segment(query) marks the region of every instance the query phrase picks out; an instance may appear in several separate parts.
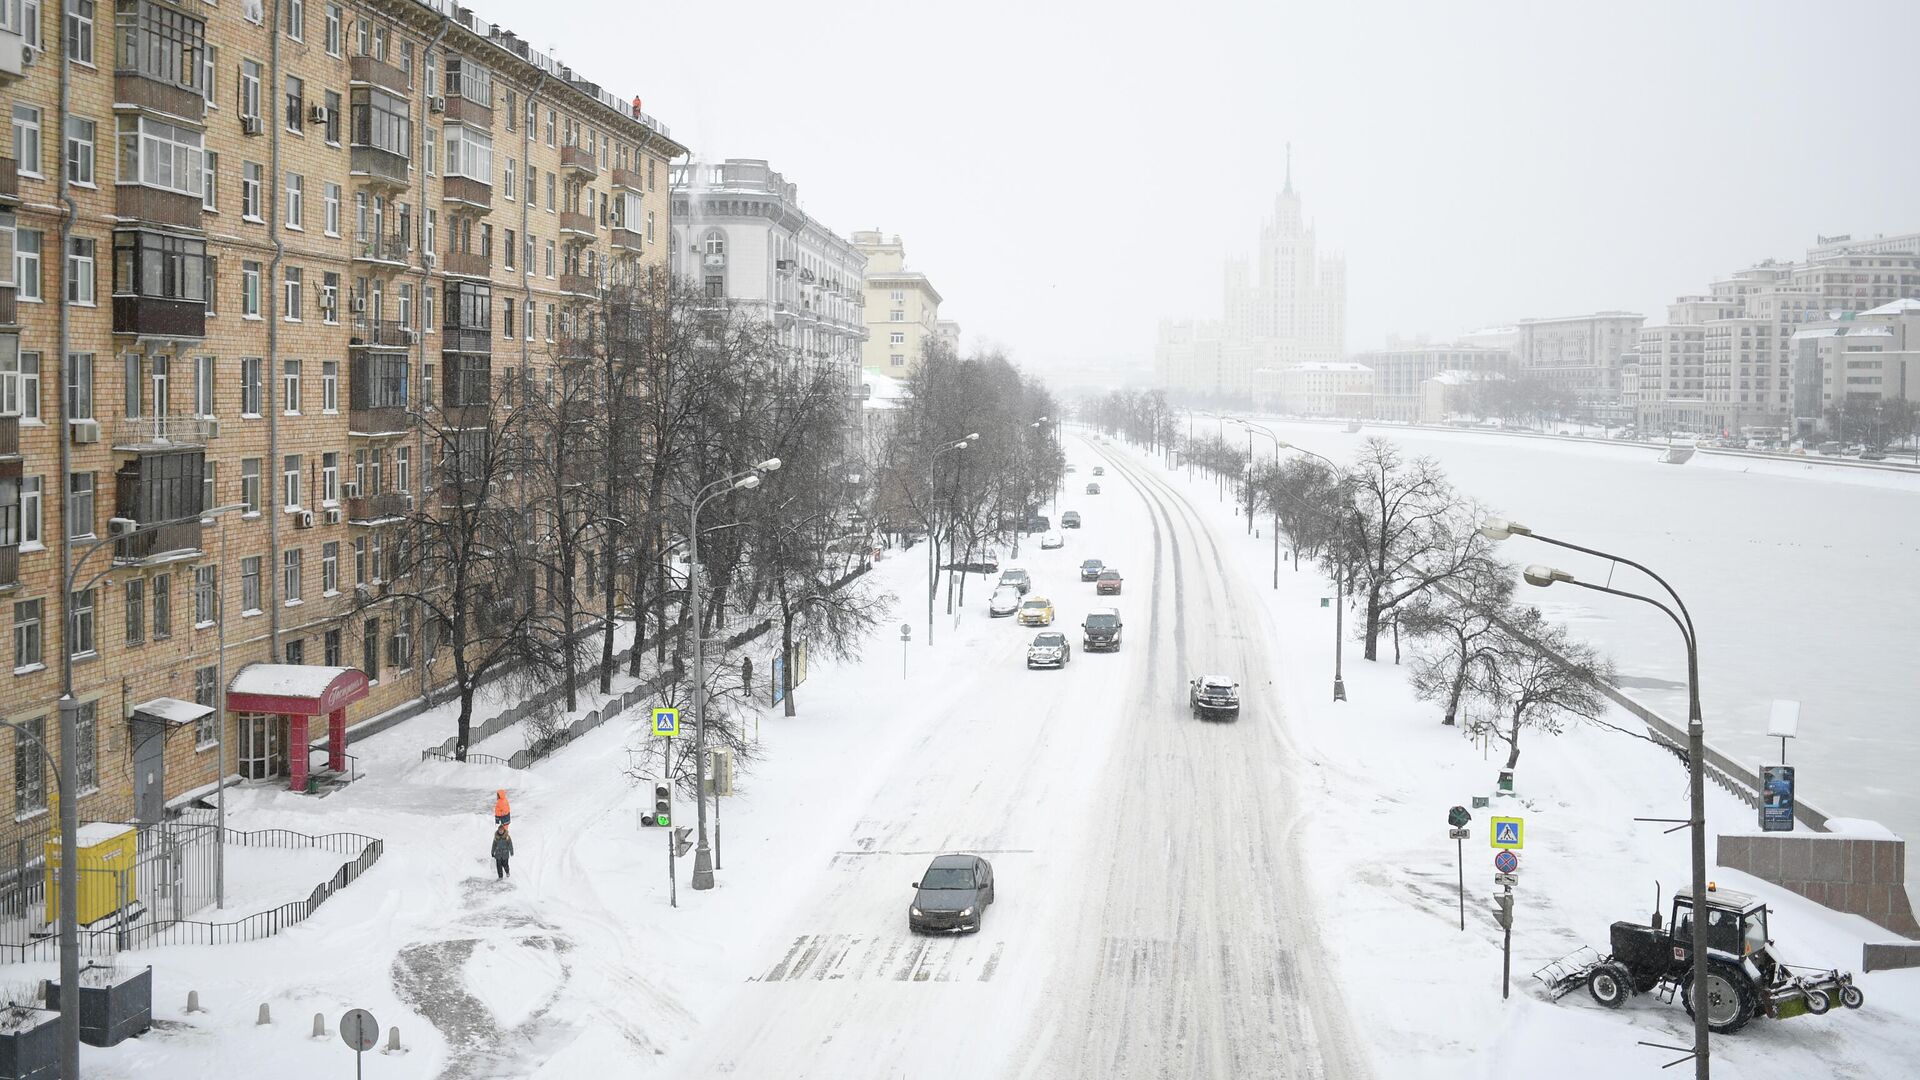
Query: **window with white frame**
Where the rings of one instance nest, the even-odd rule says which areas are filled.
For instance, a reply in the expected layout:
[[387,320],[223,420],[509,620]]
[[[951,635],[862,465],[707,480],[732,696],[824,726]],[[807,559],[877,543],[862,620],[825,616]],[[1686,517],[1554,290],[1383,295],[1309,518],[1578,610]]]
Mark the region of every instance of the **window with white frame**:
[[290,510],[300,509],[302,505],[301,477],[302,473],[301,466],[302,459],[300,455],[286,455],[283,460],[283,507]]
[[251,60],[242,60],[239,70],[237,105],[239,115],[246,119],[256,119],[260,117],[262,82],[262,67],[259,62]]
[[338,183],[326,182],[323,188],[323,229],[328,236],[339,236],[340,230],[342,187]]
[[284,0],[283,10],[285,21],[285,32],[290,39],[297,41],[304,40],[304,31],[305,13],[303,0]]
[[338,413],[339,366],[337,361],[322,361],[322,411],[329,414]]
[[283,412],[288,415],[297,415],[301,414],[302,361],[297,359],[284,360],[283,379],[283,398],[282,402]]
[[330,541],[323,544],[321,561],[323,594],[331,596],[337,593],[339,588],[339,545],[337,541]]
[[297,76],[287,75],[285,87],[285,126],[290,133],[303,134],[305,121],[304,81]]
[[99,590],[95,588],[69,594],[68,617],[68,643],[69,655],[75,659],[97,654],[96,617]]
[[202,155],[202,205],[205,210],[217,212],[217,193],[218,153],[206,150]]
[[293,605],[301,602],[303,598],[303,551],[298,548],[291,548],[283,551],[283,587],[282,596],[284,605]]
[[244,416],[258,416],[262,414],[263,389],[262,384],[262,358],[241,358],[241,411]]
[[323,321],[327,323],[337,323],[340,285],[340,275],[333,271],[323,271],[319,300]]
[[298,267],[287,267],[284,272],[284,300],[285,304],[283,318],[287,321],[300,321],[303,313],[303,269]]
[[285,224],[288,228],[299,230],[304,229],[304,179],[301,174],[288,172],[285,176],[286,213]]
[[45,756],[46,716],[39,716],[19,722],[11,731],[13,750],[13,771],[16,819],[47,812]]
[[90,65],[94,64],[94,0],[66,0],[66,40],[68,57],[75,62]]
[[94,121],[70,116],[66,124],[66,169],[67,179],[70,183],[88,186],[93,186],[95,182],[95,138],[96,126]]
[[322,482],[321,499],[324,504],[332,504],[339,500],[339,455],[337,451],[323,452],[322,459],[321,484]]
[[67,263],[68,279],[67,300],[72,303],[91,306],[96,302],[95,240],[83,237],[72,237]]
[[43,600],[37,599],[16,601],[13,605],[13,665],[16,673],[40,668],[44,665]]
[[40,229],[16,228],[12,268],[17,300],[37,302],[42,301],[42,249],[44,234]]
[[214,415],[215,405],[215,380],[216,358],[211,356],[195,357],[194,401],[194,414],[200,417],[210,417]]
[[121,115],[118,120],[120,156],[117,176],[120,183],[135,184],[202,198],[205,204],[208,168],[202,132],[142,115]]
[[200,566],[195,569],[195,622],[197,627],[211,626],[216,619],[217,607],[217,589],[219,568],[215,566]]
[[12,106],[13,147],[19,174],[35,178],[42,178],[41,122],[42,112],[37,107],[17,103]]
[[264,175],[263,167],[260,163],[244,162],[243,166],[241,211],[245,220],[256,222],[263,222],[262,188]]
[[241,312],[243,317],[258,318],[261,313],[261,262],[245,259],[242,263],[242,279]]
[[262,588],[261,573],[263,559],[259,556],[250,556],[241,559],[241,614],[246,615],[258,615],[262,609]]
[[445,136],[446,158],[444,170],[446,175],[464,177],[491,186],[492,180],[492,143],[490,135],[470,129],[462,125],[449,125],[444,131]]
[[261,462],[259,458],[246,458],[241,461],[241,503],[246,514],[258,514],[261,508]]
[[69,353],[66,389],[69,419],[93,419],[93,367],[94,355],[90,351]]
[[343,11],[339,4],[329,3],[325,5],[324,24],[324,49],[328,55],[338,57],[342,54],[343,34]]

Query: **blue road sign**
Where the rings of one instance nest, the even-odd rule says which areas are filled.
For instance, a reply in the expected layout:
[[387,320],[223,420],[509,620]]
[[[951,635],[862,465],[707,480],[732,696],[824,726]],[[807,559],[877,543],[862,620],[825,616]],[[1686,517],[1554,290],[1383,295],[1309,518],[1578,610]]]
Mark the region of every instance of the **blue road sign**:
[[1492,830],[1490,846],[1497,848],[1523,848],[1524,825],[1523,819],[1516,817],[1491,817]]
[[652,735],[671,737],[678,734],[679,716],[677,708],[653,708],[652,715]]
[[1497,871],[1503,874],[1512,874],[1517,871],[1518,857],[1510,850],[1501,850],[1495,855],[1494,863]]

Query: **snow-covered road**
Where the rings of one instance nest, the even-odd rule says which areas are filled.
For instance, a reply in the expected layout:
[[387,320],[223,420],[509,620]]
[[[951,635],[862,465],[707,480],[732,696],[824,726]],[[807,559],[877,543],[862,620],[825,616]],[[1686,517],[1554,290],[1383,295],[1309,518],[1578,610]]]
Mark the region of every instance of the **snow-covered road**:
[[[822,874],[791,882],[788,924],[698,1036],[691,1075],[1117,1077],[1363,1076],[1341,994],[1322,974],[1314,905],[1301,865],[1286,720],[1267,688],[1265,619],[1239,609],[1214,541],[1183,501],[1124,457],[1079,450],[1078,460],[1107,462],[1106,494],[1065,498],[1086,520],[1062,551],[1030,552],[1022,561],[1070,634],[1097,599],[1075,572],[1080,559],[1098,556],[1126,573],[1124,647],[1116,654],[1076,654],[1064,671],[1026,671],[1022,657],[1031,633],[1004,621],[986,636],[942,644],[970,650],[948,703],[910,717],[917,734],[880,770],[883,777]],[[915,939],[905,927],[909,887],[934,853],[977,851],[995,862],[999,897],[977,936]],[[1242,678],[1246,704],[1238,723],[1208,724],[1186,714],[1186,676],[1201,668]],[[977,614],[985,593],[968,597]]]

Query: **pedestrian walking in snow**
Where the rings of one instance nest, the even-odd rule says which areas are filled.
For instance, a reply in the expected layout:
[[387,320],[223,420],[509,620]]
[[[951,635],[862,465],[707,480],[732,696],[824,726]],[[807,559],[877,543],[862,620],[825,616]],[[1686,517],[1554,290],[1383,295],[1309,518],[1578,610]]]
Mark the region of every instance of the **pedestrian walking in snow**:
[[741,674],[743,696],[751,700],[753,683],[753,666],[750,656],[743,656]]
[[513,854],[513,846],[506,824],[498,825],[492,841],[491,852],[496,865],[497,880],[510,876],[509,861]]
[[510,821],[510,804],[502,788],[496,792],[496,799],[494,813],[497,825],[507,825]]

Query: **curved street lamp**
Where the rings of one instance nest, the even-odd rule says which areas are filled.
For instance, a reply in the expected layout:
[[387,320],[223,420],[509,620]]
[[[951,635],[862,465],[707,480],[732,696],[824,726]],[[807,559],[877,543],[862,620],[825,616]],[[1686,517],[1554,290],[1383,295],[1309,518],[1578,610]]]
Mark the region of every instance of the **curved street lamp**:
[[690,559],[688,600],[690,604],[694,655],[694,681],[692,691],[695,722],[697,845],[691,886],[696,890],[708,890],[714,887],[712,854],[709,846],[705,789],[705,665],[700,592],[701,564],[698,541],[700,533],[698,522],[700,511],[708,502],[736,491],[749,491],[760,486],[764,474],[779,470],[782,464],[780,458],[769,458],[744,471],[710,483],[697,492],[690,511],[689,548]]
[[[1689,700],[1687,739],[1690,782],[1690,826],[1691,888],[1696,910],[1707,901],[1705,841],[1704,777],[1704,730],[1699,692],[1697,634],[1689,612],[1675,590],[1664,579],[1640,563],[1613,554],[1539,534],[1521,523],[1491,516],[1484,520],[1479,531],[1490,540],[1502,541],[1514,536],[1525,536],[1547,544],[1587,554],[1639,570],[1657,583],[1672,601],[1672,608],[1654,597],[1580,580],[1568,571],[1540,564],[1526,566],[1522,577],[1529,585],[1545,588],[1560,583],[1647,603],[1667,614],[1679,630],[1686,648]],[[1694,960],[1692,994],[1695,1002],[1693,1055],[1696,1080],[1706,1080],[1709,1074],[1709,1046],[1706,918],[1697,914],[1693,921],[1690,953]]]

